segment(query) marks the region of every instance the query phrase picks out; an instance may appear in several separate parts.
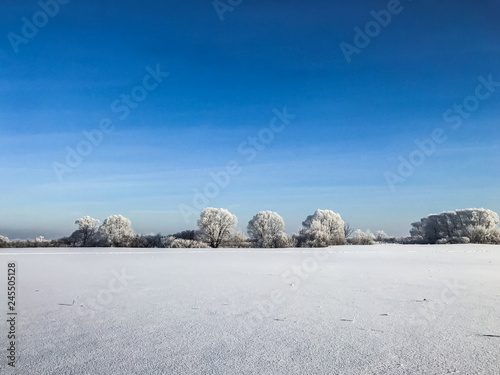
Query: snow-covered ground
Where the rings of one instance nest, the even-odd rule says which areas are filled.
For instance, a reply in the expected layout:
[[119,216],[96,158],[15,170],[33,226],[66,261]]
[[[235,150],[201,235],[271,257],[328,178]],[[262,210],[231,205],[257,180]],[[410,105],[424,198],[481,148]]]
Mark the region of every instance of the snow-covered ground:
[[424,246],[377,245],[373,246],[342,246],[325,249],[218,249],[1,249],[0,254],[1,305],[7,306],[6,285],[7,262],[17,261],[18,313],[17,332],[19,336],[16,370],[7,368],[6,312],[1,318],[0,346],[3,353],[0,359],[0,374],[290,374],[500,374],[500,246],[458,245]]

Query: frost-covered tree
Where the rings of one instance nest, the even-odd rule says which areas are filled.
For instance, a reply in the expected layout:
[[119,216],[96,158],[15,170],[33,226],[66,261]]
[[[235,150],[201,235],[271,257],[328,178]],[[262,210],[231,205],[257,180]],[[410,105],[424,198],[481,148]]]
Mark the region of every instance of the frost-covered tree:
[[412,223],[412,227],[410,233],[413,239],[427,243],[436,243],[457,242],[459,238],[467,237],[471,242],[480,243],[496,243],[500,234],[498,226],[499,220],[498,214],[490,210],[473,208],[452,211],[429,215],[418,222]]
[[199,230],[198,234],[198,238],[206,243],[213,248],[217,248],[225,241],[229,240],[237,223],[237,218],[227,210],[222,208],[216,208],[208,207],[203,210],[200,215],[200,218],[197,222]]
[[275,212],[269,211],[261,211],[254,216],[249,222],[247,226],[247,231],[250,238],[255,245],[256,246],[262,248],[279,248],[288,247],[290,244],[289,238],[284,231],[285,225],[281,216]]
[[496,228],[492,230],[487,227],[483,225],[471,226],[473,225],[467,227],[467,236],[464,238],[468,238],[471,243],[478,243],[482,244],[495,243],[500,243],[500,229]]
[[376,232],[375,239],[378,242],[386,242],[389,238],[387,234],[382,230],[380,230]]
[[421,220],[422,221],[415,222],[411,224],[410,234],[412,238],[416,241],[423,241],[423,240],[425,233],[423,226],[423,221]]
[[299,246],[312,247],[322,247],[345,244],[344,222],[340,215],[330,210],[323,210],[319,209],[312,215],[308,216],[302,224],[303,226],[298,236]]
[[131,221],[121,215],[114,215],[105,219],[103,223],[99,229],[99,233],[106,241],[108,246],[117,247],[127,247],[135,237],[135,234],[131,226]]
[[99,228],[100,221],[96,219],[87,216],[79,219],[74,222],[80,228],[72,234],[70,238],[72,239],[74,243],[83,246],[88,246],[91,239],[97,232]]
[[351,239],[352,244],[357,245],[372,245],[375,240],[375,236],[370,230],[366,230],[365,232],[359,229],[354,232],[354,234],[352,240]]

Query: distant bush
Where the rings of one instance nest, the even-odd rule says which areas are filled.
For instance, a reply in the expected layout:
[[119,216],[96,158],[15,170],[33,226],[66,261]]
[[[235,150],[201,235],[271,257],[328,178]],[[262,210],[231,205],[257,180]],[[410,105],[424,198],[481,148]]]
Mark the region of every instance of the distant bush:
[[354,232],[353,238],[352,236],[351,243],[354,245],[371,245],[375,243],[375,235],[369,230],[368,229],[365,233],[361,230],[359,229]]
[[172,235],[174,237],[179,239],[194,240],[196,239],[196,236],[197,234],[195,230],[184,230],[186,231],[179,232]]
[[440,244],[467,244],[471,242],[469,238],[467,237],[453,237],[451,238],[444,238],[440,239],[435,243]]
[[138,248],[162,248],[163,246],[162,242],[162,238],[160,234],[155,234],[157,235],[135,235],[130,241],[129,247]]
[[167,237],[163,237],[162,240],[162,244],[164,248],[209,248],[209,246],[205,243],[200,241],[194,240],[185,239],[177,238],[173,236],[169,236]]
[[225,248],[251,248],[252,244],[250,240],[240,232],[236,232],[238,233],[233,234],[223,243]]

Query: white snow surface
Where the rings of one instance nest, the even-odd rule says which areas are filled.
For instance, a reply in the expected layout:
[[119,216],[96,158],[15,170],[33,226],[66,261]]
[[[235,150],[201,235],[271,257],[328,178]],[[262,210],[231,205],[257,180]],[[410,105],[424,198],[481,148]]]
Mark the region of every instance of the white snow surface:
[[0,374],[63,374],[427,374],[500,374],[500,246],[467,245],[414,246],[410,245],[376,245],[372,246],[338,246],[325,249],[78,249],[4,249],[0,251],[1,305],[7,306],[6,286],[7,262],[17,262],[18,354],[15,370],[7,366],[6,314],[0,329]]

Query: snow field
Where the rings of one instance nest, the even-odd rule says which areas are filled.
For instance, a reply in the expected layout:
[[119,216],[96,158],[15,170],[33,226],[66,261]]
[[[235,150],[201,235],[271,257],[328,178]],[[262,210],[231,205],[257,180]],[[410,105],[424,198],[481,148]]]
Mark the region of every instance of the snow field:
[[[323,249],[108,249],[2,249],[0,274],[5,275],[8,261],[16,260],[18,270],[19,335],[17,368],[13,370],[6,367],[6,357],[0,358],[1,374],[354,374],[498,374],[500,366],[500,246],[468,245],[414,246],[406,245],[377,245],[373,246],[340,246]],[[0,287],[4,296],[6,278],[1,276]],[[8,344],[4,337],[2,347]]]

